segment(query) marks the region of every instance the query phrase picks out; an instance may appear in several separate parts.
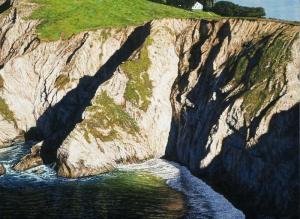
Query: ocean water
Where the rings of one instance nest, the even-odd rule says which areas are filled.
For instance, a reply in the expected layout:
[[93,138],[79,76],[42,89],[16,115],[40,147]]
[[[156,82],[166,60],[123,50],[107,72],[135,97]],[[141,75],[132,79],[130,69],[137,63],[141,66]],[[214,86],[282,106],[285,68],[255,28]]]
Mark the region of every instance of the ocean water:
[[0,177],[0,218],[110,218],[192,218],[220,218],[224,219],[239,218],[244,218],[244,214],[236,208],[221,195],[215,192],[207,185],[199,179],[195,177],[185,168],[177,164],[158,159],[151,160],[141,164],[119,166],[117,170],[111,173],[97,176],[78,179],[67,179],[58,177],[53,169],[48,166],[41,166],[21,173],[13,171],[11,167],[16,161],[30,150],[26,145],[18,145],[0,150],[0,162],[4,164],[7,170],[7,174]]
[[269,18],[273,18],[286,20],[293,21],[300,21],[300,0],[227,0],[234,3],[245,6],[256,7],[264,7],[266,11],[266,17]]

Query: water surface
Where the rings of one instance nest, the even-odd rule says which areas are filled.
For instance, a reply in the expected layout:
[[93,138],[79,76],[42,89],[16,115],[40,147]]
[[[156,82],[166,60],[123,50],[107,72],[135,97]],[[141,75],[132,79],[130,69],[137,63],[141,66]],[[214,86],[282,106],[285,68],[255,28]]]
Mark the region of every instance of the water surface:
[[110,174],[74,180],[56,177],[55,173],[51,168],[44,166],[39,167],[23,173],[19,173],[12,171],[11,166],[28,148],[20,146],[7,149],[0,150],[0,162],[4,163],[8,171],[7,175],[0,177],[0,218],[60,218],[58,217],[67,218],[179,218],[183,216],[185,211],[185,204],[183,195],[167,186],[163,179],[143,171],[116,171]]
[[50,166],[41,166],[21,173],[13,171],[11,167],[21,157],[30,150],[27,146],[18,145],[4,149],[0,149],[0,162],[4,164],[7,169],[7,174],[0,177],[0,218],[98,218],[113,218],[180,218],[203,219],[210,218],[235,219],[244,218],[244,214],[236,208],[221,195],[215,192],[201,180],[193,176],[186,168],[174,163],[159,159],[154,159],[141,164],[119,166],[117,171],[103,175],[78,179],[68,179],[57,177],[55,172]]

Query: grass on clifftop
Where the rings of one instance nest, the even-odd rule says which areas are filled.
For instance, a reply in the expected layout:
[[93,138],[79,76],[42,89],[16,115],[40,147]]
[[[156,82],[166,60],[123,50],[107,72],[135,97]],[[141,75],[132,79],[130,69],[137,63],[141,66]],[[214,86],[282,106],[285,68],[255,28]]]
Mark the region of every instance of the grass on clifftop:
[[40,4],[40,7],[33,12],[30,18],[35,19],[40,19],[44,22],[38,26],[38,32],[41,39],[46,40],[56,40],[61,37],[65,39],[77,33],[88,30],[102,28],[117,27],[121,27],[140,24],[153,19],[166,18],[212,18],[217,16],[210,12],[192,12],[165,5],[152,2],[148,0],[30,0],[33,2]]

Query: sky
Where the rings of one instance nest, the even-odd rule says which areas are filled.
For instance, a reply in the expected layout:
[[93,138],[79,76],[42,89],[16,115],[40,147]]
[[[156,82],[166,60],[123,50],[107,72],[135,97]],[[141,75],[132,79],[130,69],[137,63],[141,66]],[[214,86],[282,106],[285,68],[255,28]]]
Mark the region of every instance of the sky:
[[288,20],[295,21],[300,21],[300,0],[226,0],[240,5],[254,7],[258,7],[260,6],[265,8],[266,12],[266,17],[268,18],[272,18]]

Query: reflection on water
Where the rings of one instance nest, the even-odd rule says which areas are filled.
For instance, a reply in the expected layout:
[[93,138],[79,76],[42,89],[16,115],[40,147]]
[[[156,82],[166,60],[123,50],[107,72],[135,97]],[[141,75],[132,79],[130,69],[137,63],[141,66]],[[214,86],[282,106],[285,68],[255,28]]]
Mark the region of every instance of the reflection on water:
[[[1,203],[0,210],[0,216],[19,217],[26,215],[30,218],[42,218],[45,216],[55,218],[62,216],[65,218],[143,218],[155,218],[159,217],[168,218],[177,218],[183,215],[183,203],[182,196],[178,193],[165,186],[161,180],[147,174],[129,173],[120,172],[95,180],[62,182],[54,185],[42,183],[39,185],[24,185],[17,188],[0,188]],[[180,203],[173,208],[172,203]]]
[[142,171],[118,171],[100,176],[75,180],[69,179],[57,178],[54,172],[50,168],[43,166],[24,173],[17,173],[11,170],[11,166],[16,160],[29,149],[21,146],[8,149],[0,149],[0,162],[4,163],[7,169],[7,175],[0,177],[0,217],[15,218],[56,218],[60,217],[67,218],[178,218],[182,217],[185,211],[184,196],[168,187],[163,179]]

